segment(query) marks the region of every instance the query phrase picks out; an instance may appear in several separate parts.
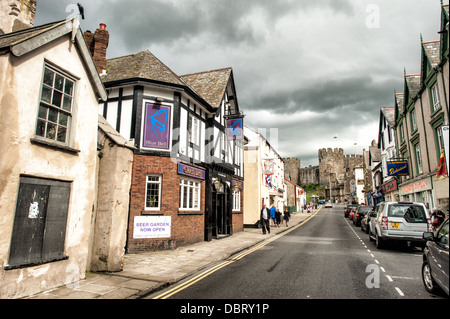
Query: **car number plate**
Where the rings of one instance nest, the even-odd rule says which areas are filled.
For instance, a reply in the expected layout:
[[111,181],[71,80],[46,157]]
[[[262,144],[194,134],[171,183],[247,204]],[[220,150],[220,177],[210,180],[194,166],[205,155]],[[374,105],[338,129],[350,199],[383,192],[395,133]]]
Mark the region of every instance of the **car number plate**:
[[391,222],[391,228],[394,229],[399,229],[400,228],[399,223],[395,223]]

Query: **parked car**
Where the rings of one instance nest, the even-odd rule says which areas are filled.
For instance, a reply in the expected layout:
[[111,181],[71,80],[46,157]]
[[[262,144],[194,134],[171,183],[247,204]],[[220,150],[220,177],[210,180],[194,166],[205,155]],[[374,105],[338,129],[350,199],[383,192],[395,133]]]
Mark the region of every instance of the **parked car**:
[[349,217],[349,214],[352,208],[359,205],[355,204],[347,204],[344,211],[344,217]]
[[352,220],[353,220],[353,217],[356,211],[357,207],[357,206],[353,207],[352,207],[349,214],[349,219]]
[[353,224],[357,225],[355,226],[360,226],[361,224],[361,219],[365,217],[365,215],[371,211],[372,211],[372,207],[363,205],[362,206],[358,206],[354,214],[353,219]]
[[426,242],[423,238],[423,232],[432,231],[430,217],[424,204],[416,202],[380,202],[375,208],[376,217],[371,217],[369,224],[370,225],[369,236],[371,240],[376,242],[376,247],[380,249],[384,247],[387,242],[401,242],[409,244],[411,246],[425,247]]
[[435,237],[432,232],[424,232],[423,237],[427,242],[423,256],[422,277],[424,285],[427,291],[434,294],[439,286],[448,296],[449,294],[449,221],[447,217],[438,230]]
[[364,216],[361,220],[361,230],[367,234],[369,234],[369,227],[370,220],[372,217],[376,217],[376,213],[374,212],[374,208],[371,208],[371,211]]
[[325,204],[325,200],[324,199],[320,199],[319,201],[318,199],[318,204]]

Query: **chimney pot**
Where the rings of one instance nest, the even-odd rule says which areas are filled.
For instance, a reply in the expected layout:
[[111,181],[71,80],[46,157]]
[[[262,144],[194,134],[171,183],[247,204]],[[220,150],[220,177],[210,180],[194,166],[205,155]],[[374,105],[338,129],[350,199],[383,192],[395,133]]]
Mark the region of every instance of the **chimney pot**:
[[106,24],[102,23],[100,23],[100,30],[106,30]]

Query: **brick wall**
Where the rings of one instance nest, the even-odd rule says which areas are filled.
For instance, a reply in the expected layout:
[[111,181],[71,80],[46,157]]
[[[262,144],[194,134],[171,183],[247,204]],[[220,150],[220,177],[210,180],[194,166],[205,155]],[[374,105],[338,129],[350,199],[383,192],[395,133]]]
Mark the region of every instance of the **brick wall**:
[[[130,205],[130,212],[127,249],[127,253],[135,253],[168,249],[173,249],[177,247],[203,241],[204,235],[205,188],[206,181],[197,180],[201,182],[201,194],[200,211],[179,211],[179,193],[180,175],[177,174],[177,164],[173,162],[171,158],[159,157],[140,155],[134,155],[134,161],[132,179]],[[133,239],[133,222],[135,216],[171,216],[172,220],[171,238],[155,239]],[[149,174],[160,174],[162,177],[161,210],[156,212],[151,212],[145,211],[145,202],[146,176]]]

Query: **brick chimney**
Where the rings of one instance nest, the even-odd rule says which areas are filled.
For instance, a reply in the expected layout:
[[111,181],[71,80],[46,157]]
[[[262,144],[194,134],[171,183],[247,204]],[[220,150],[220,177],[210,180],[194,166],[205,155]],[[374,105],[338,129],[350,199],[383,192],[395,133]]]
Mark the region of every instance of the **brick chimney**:
[[33,27],[37,4],[37,0],[0,0],[0,30],[4,33],[8,33],[18,31],[32,27]]
[[90,31],[84,32],[84,37],[87,45],[93,58],[96,67],[99,74],[102,74],[105,69],[106,71],[106,53],[109,42],[109,33],[106,29],[106,25],[102,22],[99,27],[94,34]]

